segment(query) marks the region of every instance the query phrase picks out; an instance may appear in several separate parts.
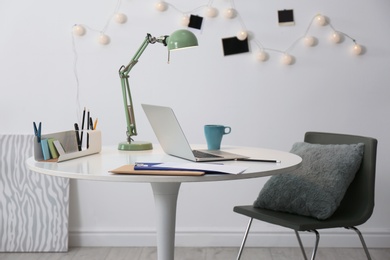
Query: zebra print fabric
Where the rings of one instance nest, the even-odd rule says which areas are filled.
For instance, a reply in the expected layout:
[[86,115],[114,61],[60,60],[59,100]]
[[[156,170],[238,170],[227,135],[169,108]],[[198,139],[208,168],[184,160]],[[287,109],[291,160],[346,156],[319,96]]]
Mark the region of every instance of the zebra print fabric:
[[69,179],[48,176],[30,171],[25,164],[26,158],[33,156],[33,147],[34,135],[0,135],[0,252],[62,252],[68,250],[68,225]]

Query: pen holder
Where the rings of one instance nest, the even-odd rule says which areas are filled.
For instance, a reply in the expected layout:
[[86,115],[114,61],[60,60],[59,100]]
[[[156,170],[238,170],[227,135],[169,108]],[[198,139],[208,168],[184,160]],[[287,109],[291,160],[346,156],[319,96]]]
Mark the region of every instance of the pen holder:
[[[39,142],[37,137],[34,138],[34,157],[36,161],[60,162],[77,158],[98,153],[101,151],[101,130],[89,130],[83,131],[85,136],[89,140],[89,144],[88,148],[83,150],[79,151],[77,139],[77,132],[73,130],[69,131],[61,132],[43,135],[41,137],[41,142]],[[47,160],[47,153],[49,153],[51,158]],[[53,156],[57,151],[57,155]]]

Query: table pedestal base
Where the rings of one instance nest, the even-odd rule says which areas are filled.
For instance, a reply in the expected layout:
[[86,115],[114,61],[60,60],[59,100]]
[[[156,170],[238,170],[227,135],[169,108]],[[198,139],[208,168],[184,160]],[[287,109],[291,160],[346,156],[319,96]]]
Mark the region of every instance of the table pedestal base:
[[157,234],[157,246],[158,260],[174,260],[175,236],[176,214],[176,209],[178,194],[181,183],[168,183],[160,182],[158,183],[151,183],[155,201],[156,214]]

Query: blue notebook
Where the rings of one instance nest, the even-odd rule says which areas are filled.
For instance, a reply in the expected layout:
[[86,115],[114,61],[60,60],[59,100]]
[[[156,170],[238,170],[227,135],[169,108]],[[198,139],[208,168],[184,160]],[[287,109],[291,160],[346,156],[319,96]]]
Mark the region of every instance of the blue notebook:
[[51,159],[50,151],[49,150],[48,139],[42,139],[40,145],[41,143],[42,152],[44,160],[48,160]]

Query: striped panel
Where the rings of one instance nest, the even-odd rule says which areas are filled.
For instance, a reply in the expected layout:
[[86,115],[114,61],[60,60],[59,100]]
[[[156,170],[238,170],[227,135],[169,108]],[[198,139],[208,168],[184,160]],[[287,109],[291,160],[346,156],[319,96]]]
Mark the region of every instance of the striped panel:
[[25,162],[27,158],[33,156],[33,144],[34,136],[30,135],[0,135],[0,251],[5,252],[62,252],[68,250],[69,179],[49,176],[33,172],[27,169]]

